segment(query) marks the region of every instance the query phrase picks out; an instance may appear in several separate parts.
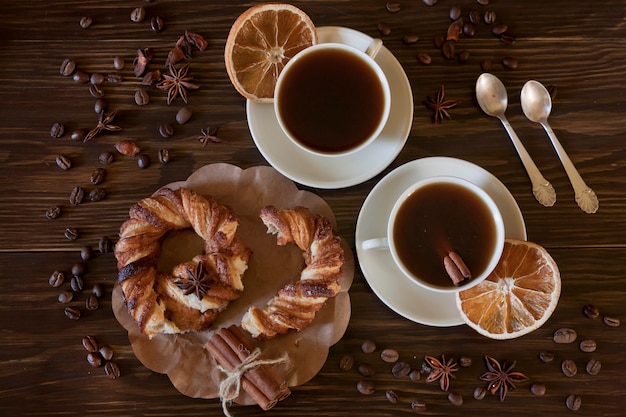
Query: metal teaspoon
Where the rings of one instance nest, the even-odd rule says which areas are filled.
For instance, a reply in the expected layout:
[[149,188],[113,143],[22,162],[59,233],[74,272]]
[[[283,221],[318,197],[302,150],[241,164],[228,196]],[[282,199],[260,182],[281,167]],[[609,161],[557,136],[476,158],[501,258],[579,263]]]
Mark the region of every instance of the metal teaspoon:
[[478,79],[476,83],[476,95],[478,103],[483,111],[488,115],[498,118],[504,126],[514,145],[531,181],[533,194],[539,203],[547,207],[553,206],[556,201],[556,193],[551,183],[544,178],[523,145],[505,116],[508,100],[506,89],[502,82],[496,77],[489,73],[483,73]]
[[551,141],[557,153],[568,176],[575,192],[575,199],[580,208],[587,213],[594,213],[598,210],[599,204],[598,199],[594,191],[586,185],[582,178],[573,164],[548,123],[547,119],[551,111],[552,105],[550,94],[542,84],[533,80],[529,80],[522,88],[520,97],[522,109],[527,118],[532,121],[541,124]]

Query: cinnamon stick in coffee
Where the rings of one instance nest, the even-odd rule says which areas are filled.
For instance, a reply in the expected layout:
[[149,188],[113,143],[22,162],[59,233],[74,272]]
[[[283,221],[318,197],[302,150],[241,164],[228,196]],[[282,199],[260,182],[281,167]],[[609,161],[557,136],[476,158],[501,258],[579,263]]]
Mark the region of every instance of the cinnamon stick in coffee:
[[443,261],[445,269],[452,281],[455,286],[459,286],[460,285],[471,278],[471,273],[463,260],[458,253],[454,251],[450,251],[444,258]]

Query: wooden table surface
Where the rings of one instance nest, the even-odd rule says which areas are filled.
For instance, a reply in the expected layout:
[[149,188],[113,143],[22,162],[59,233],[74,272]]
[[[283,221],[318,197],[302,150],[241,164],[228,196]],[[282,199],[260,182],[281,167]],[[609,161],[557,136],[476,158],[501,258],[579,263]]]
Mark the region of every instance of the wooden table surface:
[[[404,68],[412,87],[415,110],[411,132],[401,153],[382,173],[360,184],[341,189],[319,189],[298,185],[322,197],[335,212],[339,232],[354,250],[356,218],[367,194],[391,170],[415,159],[445,155],[475,163],[495,175],[512,193],[523,214],[529,239],[545,247],[559,264],[563,291],[555,313],[541,329],[518,339],[497,342],[479,335],[467,326],[429,327],[402,318],[376,298],[358,266],[351,289],[352,315],[345,336],[332,349],[320,373],[268,413],[255,406],[232,406],[233,415],[309,416],[314,415],[407,415],[415,398],[427,402],[429,415],[570,415],[564,400],[572,393],[583,399],[578,416],[621,416],[626,405],[626,335],[623,327],[610,327],[582,315],[583,305],[593,303],[606,315],[624,319],[626,240],[626,127],[624,123],[626,58],[625,1],[492,1],[487,7],[470,0],[442,1],[431,7],[418,0],[400,0],[401,11],[389,14],[383,0],[294,1],[320,26],[345,26],[382,39]],[[99,238],[115,239],[131,205],[167,183],[185,179],[196,169],[219,161],[245,168],[269,164],[256,148],[247,126],[245,100],[234,90],[225,71],[223,52],[229,28],[238,15],[255,2],[156,0],[152,2],[109,0],[72,2],[3,1],[0,14],[0,283],[0,415],[220,415],[219,400],[191,399],[177,392],[166,376],[150,371],[134,357],[126,332],[111,313],[111,292],[117,276],[114,255],[97,253]],[[174,124],[175,136],[164,140],[157,131],[160,123],[171,122],[183,103],[179,100],[168,106],[162,91],[150,88],[151,102],[143,108],[135,105],[133,95],[140,82],[131,72],[137,48],[154,48],[156,69],[185,30],[201,34],[210,42],[205,53],[194,53],[190,66],[200,89],[188,95],[194,117],[185,125]],[[504,81],[509,95],[508,117],[539,168],[557,191],[556,205],[546,209],[533,199],[528,177],[500,122],[481,112],[473,94],[482,59],[493,61],[492,72]],[[541,127],[525,119],[519,103],[520,88],[530,78],[558,88],[550,123],[585,181],[599,195],[600,207],[596,214],[584,214],[576,205],[572,188],[557,156]],[[58,73],[64,58],[71,58],[86,72],[112,73],[114,55],[125,58],[121,84],[104,83],[105,99],[124,131],[101,135],[87,143],[71,140],[69,131],[92,128],[98,120],[88,87]],[[458,371],[451,388],[464,396],[463,406],[453,406],[436,384],[394,377],[379,355],[382,348],[395,348],[403,359],[419,370],[424,355],[473,358],[472,366]],[[491,34],[491,25],[478,24],[474,38],[461,37],[456,46],[471,53],[467,64],[444,59],[432,39],[448,30],[450,7],[459,6],[466,17],[471,10],[496,12],[498,22],[505,22],[518,41],[508,47]],[[69,272],[84,244],[96,248],[84,277],[88,287],[101,282],[106,291],[97,311],[85,311],[85,294],[78,294],[71,303],[84,311],[79,321],[68,320],[56,296],[69,285],[52,289],[47,280],[55,269]],[[120,138],[134,139],[153,162],[147,169],[139,169],[135,160],[119,155],[107,168],[106,200],[71,206],[67,200],[73,187],[95,188],[88,180],[101,152],[110,151]],[[483,356],[517,361],[516,368],[530,377],[501,403],[491,394],[480,402],[471,396],[484,370]],[[88,334],[113,347],[122,376],[114,381],[87,363],[80,339]],[[366,396],[357,392],[358,372],[339,370],[338,361],[345,353],[375,366],[376,393]],[[447,96],[461,103],[450,112],[453,118],[435,126],[422,102],[444,84]],[[552,333],[563,326],[577,329],[580,339],[595,339],[598,347],[595,353],[582,353],[576,344],[556,345]],[[225,142],[204,147],[194,138],[206,126],[217,127]],[[573,378],[565,377],[560,370],[563,359],[573,359],[580,370]],[[601,373],[592,377],[584,371],[585,363],[592,358],[602,361]],[[131,23],[129,16],[135,6],[145,6],[147,18],[143,23]],[[54,161],[60,153],[70,155],[74,167],[64,172]],[[52,138],[49,132],[54,122],[62,122],[68,130],[62,138]],[[160,34],[151,31],[149,19],[161,15],[166,27]],[[528,386],[538,380],[548,388],[544,396],[532,396]],[[509,55],[520,61],[516,70],[504,69],[499,61]],[[168,165],[158,163],[157,151],[167,147],[173,157]],[[362,354],[360,346],[368,338],[378,345],[376,353]],[[53,221],[45,217],[47,208],[60,205],[64,213]],[[556,360],[546,365],[537,358],[540,351],[553,351]],[[419,50],[433,56],[431,65],[423,65],[415,58]],[[411,32],[420,36],[416,45],[404,45],[402,36]],[[66,228],[77,228],[81,236],[73,242],[63,236]],[[392,405],[384,396],[389,388],[399,394],[400,402]],[[381,21],[388,24],[392,33],[383,37],[376,27]],[[78,25],[83,16],[93,17],[93,24],[85,30]]]

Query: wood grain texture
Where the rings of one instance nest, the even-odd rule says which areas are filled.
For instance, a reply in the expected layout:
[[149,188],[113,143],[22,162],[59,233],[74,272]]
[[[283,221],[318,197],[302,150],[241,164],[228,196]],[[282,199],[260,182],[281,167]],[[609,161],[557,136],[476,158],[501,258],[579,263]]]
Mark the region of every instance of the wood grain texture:
[[[582,416],[621,416],[625,405],[626,367],[624,326],[611,328],[581,315],[584,304],[595,303],[604,313],[624,319],[626,240],[626,157],[624,116],[626,59],[625,1],[494,1],[483,7],[472,0],[442,1],[430,8],[418,0],[400,1],[402,11],[390,15],[381,0],[294,1],[320,26],[347,26],[378,37],[377,24],[386,21],[393,31],[382,40],[401,63],[412,85],[415,108],[413,124],[405,149],[385,171],[362,184],[334,191],[300,186],[323,197],[336,213],[339,232],[354,249],[355,222],[362,204],[372,187],[387,173],[406,162],[429,156],[450,156],[474,162],[494,174],[509,188],[524,214],[529,239],[547,248],[560,266],[564,286],[558,309],[544,327],[519,339],[502,342],[487,340],[467,327],[433,328],[402,319],[377,299],[358,268],[351,291],[352,318],[344,338],[330,350],[330,357],[319,374],[268,413],[254,407],[233,406],[235,415],[311,416],[409,415],[411,401],[417,397],[428,402],[428,415],[570,415],[564,404],[570,392],[583,397]],[[68,270],[78,260],[81,245],[96,246],[102,235],[114,239],[132,204],[163,185],[186,178],[195,170],[209,163],[226,162],[245,168],[268,164],[254,145],[247,125],[244,99],[232,88],[224,67],[223,50],[230,26],[239,14],[255,2],[158,0],[133,4],[120,0],[57,2],[28,0],[2,3],[0,17],[0,189],[0,415],[220,415],[219,401],[187,398],[174,389],[166,376],[153,373],[136,360],[125,332],[112,315],[110,296],[117,274],[112,254],[98,254],[89,262],[88,287],[101,282],[107,290],[99,309],[74,322],[67,319],[57,299],[59,291],[47,284],[54,269]],[[149,105],[139,108],[132,98],[141,81],[132,75],[132,62],[138,48],[151,47],[157,52],[151,68],[160,68],[168,52],[185,29],[203,34],[210,46],[191,58],[191,73],[201,88],[188,94],[193,117],[186,125],[177,125],[173,118],[183,104],[179,99],[167,107],[164,92],[151,88]],[[482,58],[493,61],[493,73],[503,80],[509,94],[508,118],[542,172],[557,190],[557,204],[547,209],[535,202],[524,169],[499,121],[484,115],[475,102],[474,87]],[[525,119],[519,104],[519,90],[529,78],[558,88],[550,123],[585,181],[595,190],[601,203],[598,213],[586,216],[576,205],[569,181],[543,129]],[[87,72],[111,73],[117,55],[124,57],[123,83],[104,85],[108,108],[118,110],[119,133],[103,134],[86,144],[69,140],[69,131],[92,128],[98,122],[87,87],[59,74],[60,63],[68,56]],[[394,378],[378,354],[386,347],[395,348],[412,367],[421,368],[423,355],[472,356],[472,367],[459,371],[451,386],[463,394],[466,403],[454,408],[436,385]],[[448,29],[450,7],[457,4],[463,11],[492,9],[517,37],[516,43],[505,47],[482,22],[473,38],[461,38],[456,47],[471,52],[468,64],[445,60],[431,40]],[[502,360],[518,360],[517,369],[547,386],[546,396],[534,397],[523,383],[501,405],[493,395],[479,402],[470,396],[484,368],[482,357],[487,354]],[[122,138],[134,139],[153,161],[149,169],[139,169],[135,159],[117,155],[104,184],[108,195],[104,201],[71,206],[67,200],[75,185],[91,191],[90,174],[99,165],[97,156]],[[112,346],[123,376],[114,382],[88,364],[80,341],[87,333]],[[357,393],[358,372],[339,370],[338,361],[346,353],[375,366],[376,393],[368,397]],[[453,119],[435,126],[421,102],[443,84],[449,98],[461,101],[451,112]],[[574,345],[554,345],[550,336],[559,327],[574,327],[582,338],[597,340],[598,351],[585,355]],[[207,126],[218,126],[225,143],[202,146],[195,137]],[[568,358],[575,360],[580,372],[572,379],[561,375],[560,362]],[[592,357],[603,362],[599,376],[586,375],[583,364]],[[147,21],[131,23],[130,11],[138,5],[147,7]],[[60,152],[71,156],[74,167],[63,172],[54,161]],[[520,63],[518,70],[505,70],[499,63],[503,56],[515,56]],[[149,17],[162,16],[166,30],[157,34],[149,28]],[[68,132],[60,139],[49,137],[52,123],[63,122]],[[158,125],[172,122],[176,134],[167,140],[158,135]],[[367,338],[378,342],[378,351],[363,355],[359,345]],[[57,220],[46,220],[45,211],[52,205],[62,205],[63,213]],[[162,167],[156,159],[160,148],[169,148],[173,161]],[[536,355],[546,349],[556,354],[554,363],[542,364]],[[79,229],[81,237],[72,243],[63,236],[66,226]],[[403,45],[402,36],[410,31],[420,35],[417,45]],[[416,61],[417,51],[430,53],[434,61],[428,67]],[[400,397],[400,404],[388,404],[384,393],[393,388]],[[77,25],[82,16],[92,16],[95,22],[86,30]],[[71,304],[84,306],[85,293]]]

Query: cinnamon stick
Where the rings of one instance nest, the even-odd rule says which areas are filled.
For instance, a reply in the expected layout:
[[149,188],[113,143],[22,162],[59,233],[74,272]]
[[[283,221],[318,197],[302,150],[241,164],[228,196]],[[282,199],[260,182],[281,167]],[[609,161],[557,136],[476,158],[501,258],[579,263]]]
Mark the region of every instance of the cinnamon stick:
[[443,258],[444,267],[452,281],[455,286],[461,285],[462,283],[471,278],[471,273],[462,259],[455,251],[451,251]]

